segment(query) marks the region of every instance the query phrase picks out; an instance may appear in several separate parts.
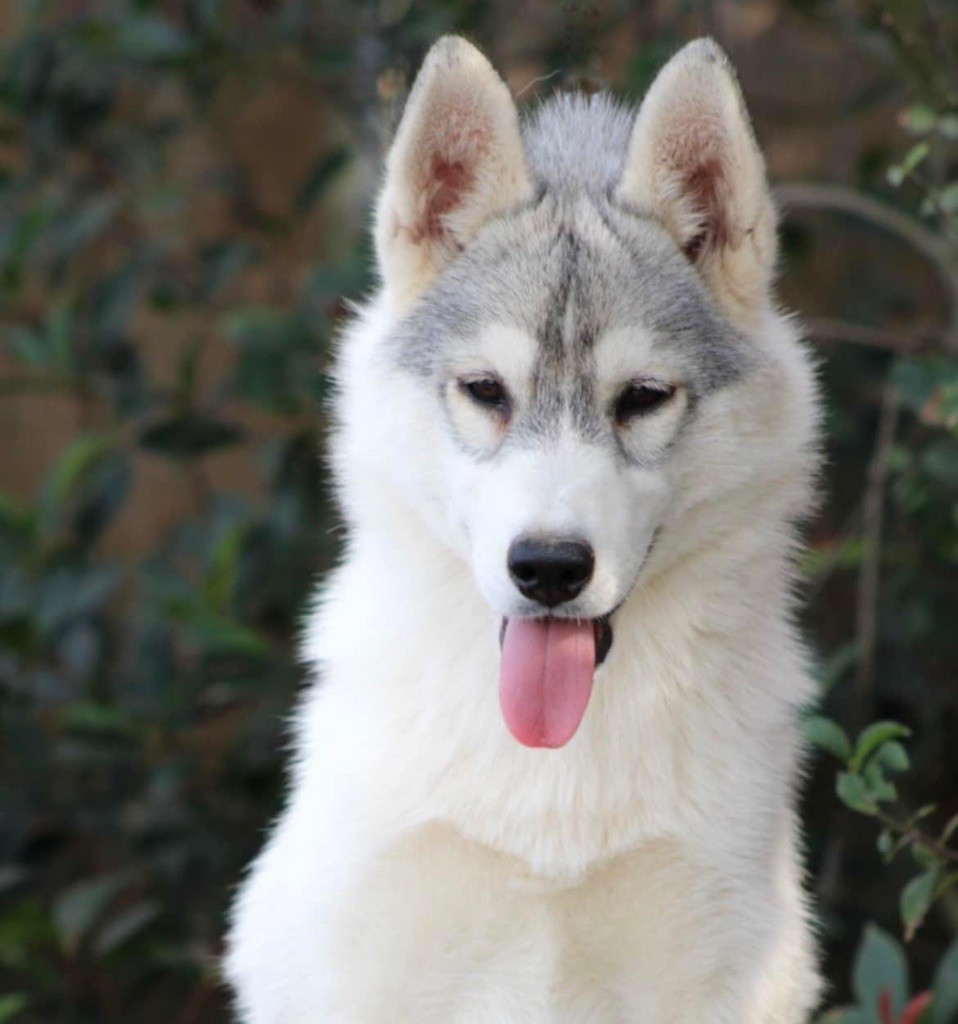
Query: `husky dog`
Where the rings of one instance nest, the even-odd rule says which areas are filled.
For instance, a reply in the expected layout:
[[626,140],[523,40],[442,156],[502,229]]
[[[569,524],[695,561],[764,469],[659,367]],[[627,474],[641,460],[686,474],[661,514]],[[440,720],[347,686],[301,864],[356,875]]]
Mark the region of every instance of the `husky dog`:
[[324,587],[307,630],[305,656],[318,674],[297,715],[290,800],[236,900],[225,968],[246,1024],[795,1024],[806,1021],[820,990],[802,883],[795,802],[803,755],[797,720],[813,689],[793,620],[797,527],[810,508],[817,473],[819,409],[811,360],[771,294],[776,252],[775,216],[762,162],[729,61],[711,40],[692,42],[665,66],[636,113],[605,96],[559,95],[521,121],[506,86],[479,51],[459,38],[442,38],[426,57],[391,147],[375,225],[382,288],[343,334],[339,356],[338,424],[331,452],[349,534],[343,562]]

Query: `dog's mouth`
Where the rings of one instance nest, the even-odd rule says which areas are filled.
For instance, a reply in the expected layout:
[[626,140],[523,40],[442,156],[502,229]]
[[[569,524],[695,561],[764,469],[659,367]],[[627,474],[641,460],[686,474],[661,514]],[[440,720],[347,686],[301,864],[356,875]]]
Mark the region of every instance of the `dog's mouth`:
[[[600,666],[606,659],[611,648],[614,636],[610,618],[616,609],[606,615],[592,619],[580,621],[590,624],[593,628],[595,644],[595,667]],[[501,649],[503,644],[509,619],[505,617],[502,620],[499,632],[499,644]],[[545,622],[550,621],[549,617],[542,619],[537,619],[532,621]],[[561,619],[557,621],[569,621]]]
[[526,746],[556,748],[569,742],[579,727],[589,702],[596,668],[606,659],[614,640],[610,614],[599,618],[579,620],[552,617],[504,619],[500,632],[500,705],[506,724],[515,738]]

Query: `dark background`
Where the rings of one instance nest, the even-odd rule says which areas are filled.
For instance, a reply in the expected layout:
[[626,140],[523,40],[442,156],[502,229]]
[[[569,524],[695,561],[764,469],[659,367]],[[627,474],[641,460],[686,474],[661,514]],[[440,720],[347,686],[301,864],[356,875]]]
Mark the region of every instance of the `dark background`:
[[[483,46],[526,104],[556,87],[607,88],[638,99],[665,58],[689,37],[712,33],[736,63],[783,208],[782,300],[801,315],[820,358],[828,406],[826,494],[805,561],[806,630],[819,660],[823,709],[853,732],[875,718],[896,718],[910,726],[912,770],[898,781],[904,811],[932,802],[936,827],[958,810],[958,328],[958,6],[948,0],[602,0],[595,3],[487,0],[332,4],[289,0],[184,0],[176,3],[0,0],[0,1023],[211,1024],[228,1019],[217,972],[226,903],[281,800],[285,718],[305,675],[296,660],[296,632],[315,578],[335,559],[340,532],[320,459],[331,338],[350,298],[371,286],[366,223],[384,141],[418,61],[439,33],[461,30]],[[917,868],[906,856],[886,866],[875,849],[876,823],[843,807],[834,796],[834,764],[816,757],[805,802],[808,860],[834,1005],[848,996],[852,955],[868,920],[900,936],[898,893]],[[926,985],[958,925],[958,899],[947,891],[907,947],[915,988]],[[888,176],[921,137],[930,151],[913,174]]]

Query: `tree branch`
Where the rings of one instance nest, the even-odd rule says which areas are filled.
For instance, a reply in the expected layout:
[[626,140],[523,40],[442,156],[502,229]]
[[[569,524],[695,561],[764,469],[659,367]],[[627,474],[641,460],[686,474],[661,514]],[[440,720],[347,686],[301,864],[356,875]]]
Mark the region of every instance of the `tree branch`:
[[911,246],[932,263],[948,296],[949,304],[949,324],[945,339],[949,347],[958,349],[958,274],[955,254],[941,237],[911,217],[879,201],[850,188],[836,184],[809,182],[793,182],[780,184],[775,190],[776,200],[785,209],[817,209],[837,211],[870,223],[880,229],[896,236]]
[[851,322],[839,318],[814,317],[801,319],[805,334],[819,341],[846,341],[854,344],[881,349],[897,355],[917,355],[943,350],[958,350],[958,337],[943,333],[923,333],[885,328]]

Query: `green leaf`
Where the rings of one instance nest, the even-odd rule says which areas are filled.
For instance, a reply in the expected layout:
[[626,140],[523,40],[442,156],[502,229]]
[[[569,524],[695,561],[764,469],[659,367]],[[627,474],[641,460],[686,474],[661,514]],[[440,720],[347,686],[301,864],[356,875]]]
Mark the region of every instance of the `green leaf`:
[[915,135],[925,135],[937,126],[938,118],[934,110],[924,105],[916,105],[911,107],[905,112],[904,123],[906,130]]
[[878,808],[870,793],[863,777],[853,772],[840,772],[836,781],[836,793],[845,805],[858,812],[869,815],[876,815]]
[[930,1024],[954,1024],[958,1014],[958,941],[953,941],[938,964],[933,983],[934,998],[930,1013]]
[[25,868],[18,865],[5,865],[0,865],[0,894],[3,894],[20,886],[24,881],[30,877],[30,872]]
[[301,411],[304,403],[312,404],[318,395],[322,380],[318,359],[322,349],[322,338],[317,323],[318,317],[305,317],[275,310],[253,307],[230,314],[223,322],[227,333],[234,339],[241,352],[235,370],[233,386],[236,395],[260,405],[272,413],[295,415]]
[[906,934],[906,939],[910,939],[925,917],[933,901],[939,876],[939,870],[937,866],[912,879],[903,889],[900,898],[900,911]]
[[201,339],[185,345],[178,361],[176,377],[177,382],[176,387],[178,399],[185,405],[192,404],[196,389],[200,365],[204,347]]
[[100,434],[83,436],[73,443],[59,460],[45,482],[39,505],[39,521],[42,534],[48,537],[61,530],[71,530],[82,543],[90,544],[98,537],[124,504],[132,483],[132,470],[128,457],[115,448],[111,440]]
[[815,1020],[815,1024],[874,1024],[865,1012],[856,1007],[852,1007],[829,1011]]
[[900,186],[909,175],[919,166],[929,153],[929,146],[925,141],[915,146],[908,152],[900,165],[889,168],[887,175],[889,183],[896,187]]
[[112,598],[119,583],[118,572],[110,566],[102,564],[88,569],[72,565],[60,565],[44,575],[35,590],[34,625],[47,640],[57,637],[80,619],[93,617],[101,613]]
[[206,609],[191,607],[178,612],[189,632],[190,640],[205,654],[211,656],[233,655],[259,658],[267,656],[270,652],[270,645],[264,636],[240,622],[221,616],[210,614]]
[[110,448],[109,440],[99,434],[88,434],[75,440],[58,460],[45,483],[42,504],[53,512],[64,504],[83,477]]
[[[816,674],[822,692],[826,692],[836,686],[859,659],[859,645],[855,640],[839,647],[818,664]],[[837,565],[847,565],[852,563],[846,560],[854,544],[850,542],[842,545],[840,549],[831,551],[824,560],[830,568]],[[856,559],[853,564],[858,564],[861,559]]]
[[951,141],[958,140],[958,115],[954,114],[945,114],[939,118],[938,127],[939,134],[943,137]]
[[37,524],[37,517],[34,511],[6,492],[0,490],[0,544],[10,544],[16,546],[30,546],[35,536]]
[[49,915],[37,904],[31,901],[24,901],[14,906],[0,916],[0,961],[6,966],[22,967],[38,959],[38,954],[52,948],[56,949],[57,935]]
[[880,721],[869,726],[860,735],[856,744],[852,765],[855,770],[860,769],[872,754],[888,741],[907,737],[911,735],[910,729],[899,723],[891,721]]
[[0,996],[0,1024],[6,1024],[6,1022],[11,1021],[23,1010],[27,1007],[29,1001],[26,995],[19,993],[14,993]]
[[832,754],[843,762],[847,762],[852,757],[852,749],[850,741],[845,731],[834,721],[823,716],[814,715],[806,718],[803,723],[803,732],[808,742]]
[[134,261],[129,261],[104,279],[98,282],[92,293],[90,319],[95,342],[98,346],[103,347],[125,335],[137,301],[137,283],[138,269]]
[[52,211],[48,205],[38,201],[13,223],[12,230],[3,233],[7,236],[0,248],[0,265],[6,263],[8,272],[16,272],[33,246],[41,236],[52,215]]
[[910,849],[910,853],[913,859],[919,866],[928,870],[932,870],[938,866],[938,859],[934,852],[921,843],[912,843]]
[[87,702],[81,702],[68,707],[63,718],[63,726],[70,731],[98,734],[124,738],[135,736],[138,731],[136,722],[125,712],[116,706]]
[[380,0],[379,7],[379,15],[381,23],[385,26],[393,26],[400,22],[406,15],[409,11],[412,5],[412,0]]
[[873,799],[877,802],[896,802],[899,796],[897,788],[894,783],[882,779],[871,785],[870,789]]
[[129,907],[115,916],[100,929],[92,944],[93,951],[98,958],[105,957],[130,941],[143,931],[159,915],[159,906],[151,901]]
[[110,903],[128,883],[129,875],[122,873],[80,882],[68,888],[54,903],[53,918],[62,948],[69,953],[74,951],[82,940],[98,922]]
[[940,437],[927,444],[921,453],[920,464],[923,472],[934,482],[950,489],[958,489],[958,446],[951,437]]
[[202,300],[207,302],[239,272],[252,259],[252,251],[247,244],[235,242],[219,242],[205,247],[201,253],[204,272],[201,293]]
[[6,343],[19,359],[31,367],[48,371],[51,380],[64,377],[72,369],[71,346],[73,323],[73,311],[65,301],[53,302],[47,311],[42,328],[18,326],[8,330]]
[[953,213],[958,212],[958,182],[953,182],[940,189],[937,193],[937,204],[939,208],[949,213]]
[[945,357],[936,358],[902,358],[897,361],[894,368],[894,379],[901,403],[907,410],[919,415],[939,389],[942,381],[953,375],[953,363]]
[[897,788],[885,778],[884,771],[877,758],[872,758],[866,765],[861,774],[865,781],[866,787],[872,799],[878,802],[894,801],[898,799]]
[[859,1005],[876,1024],[882,1020],[879,1014],[881,992],[888,991],[891,996],[894,1020],[899,1019],[906,1003],[909,991],[909,980],[907,963],[901,946],[895,939],[871,923],[866,926],[863,939],[856,955],[853,970],[853,988]]
[[910,760],[906,750],[902,744],[897,741],[890,741],[882,745],[876,753],[876,757],[882,767],[889,771],[901,772],[910,769]]
[[63,510],[70,512],[70,526],[75,537],[85,546],[92,545],[119,513],[124,506],[133,486],[133,474],[132,463],[125,453],[112,451],[106,453],[92,468],[75,494],[71,507]]
[[125,56],[146,63],[163,63],[180,59],[190,54],[194,48],[194,43],[184,31],[170,21],[158,15],[141,15],[124,20],[116,41],[117,50]]
[[237,444],[243,439],[243,432],[235,425],[196,413],[190,413],[153,424],[139,434],[139,443],[144,449],[176,459],[187,460],[199,457],[212,451]]
[[943,845],[947,845],[958,828],[958,815],[954,815],[944,826],[940,835],[940,841]]
[[249,524],[236,524],[225,531],[213,550],[209,569],[203,583],[203,593],[204,601],[208,608],[215,613],[226,613],[232,601],[235,589],[239,563],[239,557],[249,532]]

